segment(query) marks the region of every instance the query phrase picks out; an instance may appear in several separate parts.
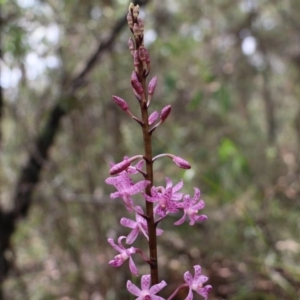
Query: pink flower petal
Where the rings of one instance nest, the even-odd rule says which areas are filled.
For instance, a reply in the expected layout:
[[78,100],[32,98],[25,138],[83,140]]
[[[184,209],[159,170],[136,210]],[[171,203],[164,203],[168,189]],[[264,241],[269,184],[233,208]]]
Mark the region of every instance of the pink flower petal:
[[152,294],[156,294],[164,288],[167,284],[165,281],[161,281],[160,283],[154,285],[149,289],[149,293]]
[[115,241],[111,238],[109,238],[108,241],[109,243],[116,251],[121,252],[124,250],[124,247],[120,247],[113,242]]
[[190,287],[193,283],[193,277],[189,271],[188,271],[184,273],[184,279],[187,284],[189,284]]
[[183,180],[180,181],[180,182],[176,184],[173,188],[173,192],[177,192],[179,190],[183,187]]
[[151,182],[147,180],[143,180],[139,182],[130,187],[129,192],[132,195],[136,194],[144,190]]
[[129,279],[127,282],[127,290],[132,294],[136,296],[140,296],[141,295],[141,291],[138,287],[133,284],[132,283]]
[[135,227],[129,234],[126,239],[126,243],[128,244],[132,244],[136,239],[138,236],[139,232],[139,228],[137,227]]
[[203,210],[201,209],[205,208],[205,202],[202,200],[201,199],[198,203],[193,206],[193,209],[198,210]]
[[200,265],[195,265],[194,267],[195,277],[194,275],[194,280],[198,282],[198,279],[199,281],[201,275],[202,269]]
[[183,217],[174,223],[174,225],[179,226],[177,225],[182,225],[186,219],[186,213],[184,213]]
[[188,296],[183,300],[193,300],[193,293],[191,289],[189,289],[189,291]]
[[131,256],[130,255],[129,262],[129,266],[130,270],[133,275],[138,276],[138,270]]
[[143,275],[141,278],[141,285],[142,291],[147,290],[149,290],[150,285],[151,277],[150,275]]
[[136,223],[136,222],[127,218],[123,217],[122,219],[121,217],[120,224],[123,225],[125,227],[131,228],[135,228],[137,224]]

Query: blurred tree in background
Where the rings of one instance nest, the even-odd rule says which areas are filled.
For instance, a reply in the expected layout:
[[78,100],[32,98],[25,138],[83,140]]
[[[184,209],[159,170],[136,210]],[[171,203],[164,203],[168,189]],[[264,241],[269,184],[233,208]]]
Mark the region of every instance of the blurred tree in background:
[[[195,168],[180,172],[171,164],[156,164],[156,184],[164,184],[163,173],[174,173],[173,181],[186,180],[185,192],[190,194],[194,186],[200,186],[209,221],[191,228],[184,225],[174,230],[172,217],[160,225],[166,232],[159,240],[160,275],[169,285],[161,295],[168,295],[182,280],[182,273],[195,264],[202,264],[214,288],[210,299],[262,300],[300,299],[300,95],[300,2],[296,0],[215,0],[211,1],[140,0],[146,18],[145,23],[146,44],[150,51],[153,75],[158,75],[159,81],[153,109],[172,103],[172,115],[155,135],[154,153],[173,152],[188,159]],[[117,200],[109,200],[111,188],[103,183],[108,174],[108,163],[116,158],[139,153],[142,146],[140,131],[111,101],[111,94],[120,95],[129,102],[134,112],[139,110],[130,88],[131,58],[126,44],[130,34],[124,18],[129,3],[125,0],[0,0],[2,40],[1,46],[0,149],[1,153],[0,178],[0,299],[83,299],[101,300],[130,299],[124,287],[129,274],[127,267],[112,269],[107,263],[115,254],[107,242],[107,237],[127,235],[128,231],[118,225],[124,210]],[[149,270],[141,264],[141,274]],[[185,299],[186,290],[177,299]]]

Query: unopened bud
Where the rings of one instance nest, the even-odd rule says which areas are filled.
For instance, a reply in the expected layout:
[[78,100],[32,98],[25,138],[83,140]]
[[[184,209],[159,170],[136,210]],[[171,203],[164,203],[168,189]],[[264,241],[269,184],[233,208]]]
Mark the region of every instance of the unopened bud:
[[171,105],[168,105],[164,107],[161,112],[160,119],[163,121],[165,121],[169,114],[170,114],[171,110]]
[[133,57],[133,62],[135,67],[138,67],[140,64],[140,59],[138,53],[138,51],[136,50],[134,50]]
[[146,59],[146,48],[144,46],[140,46],[138,50],[139,54],[139,57],[141,61],[145,61]]
[[175,156],[173,158],[174,163],[179,167],[183,169],[190,169],[191,167],[191,165],[185,160],[179,157]]
[[134,8],[134,4],[132,1],[129,5],[129,7],[128,11],[131,13]]
[[134,6],[133,11],[133,17],[136,18],[138,17],[140,8],[139,5],[135,5],[137,6]]
[[150,64],[150,56],[148,51],[145,47],[145,60],[148,65]]
[[132,38],[129,38],[128,42],[128,46],[130,51],[133,52],[135,48],[135,46],[134,42]]
[[113,101],[123,110],[126,111],[130,108],[129,107],[126,101],[123,99],[117,96],[112,96]]
[[142,19],[140,18],[138,18],[138,24],[140,31],[141,35],[145,34],[144,33],[144,23]]
[[127,21],[129,28],[133,28],[133,21],[132,14],[129,12],[127,15]]
[[156,111],[155,111],[149,116],[148,121],[149,125],[153,125],[156,121],[158,119],[159,113]]
[[133,71],[131,77],[131,82],[132,86],[136,92],[137,94],[142,95],[144,91],[143,92],[143,88],[136,74],[137,73]]
[[149,95],[153,95],[157,84],[157,76],[154,76],[150,81],[148,85],[148,93]]
[[114,175],[118,174],[123,171],[127,169],[130,165],[131,164],[130,160],[127,160],[127,159],[119,163],[114,165],[110,170],[110,175]]

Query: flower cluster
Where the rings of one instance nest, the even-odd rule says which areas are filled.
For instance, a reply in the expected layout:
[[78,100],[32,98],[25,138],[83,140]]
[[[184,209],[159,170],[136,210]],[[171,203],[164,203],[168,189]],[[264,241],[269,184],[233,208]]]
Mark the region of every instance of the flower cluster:
[[[171,179],[167,176],[165,186],[154,186],[153,165],[155,160],[165,157],[171,158],[178,167],[185,169],[191,168],[190,164],[184,159],[169,153],[158,155],[152,158],[151,139],[154,130],[166,121],[171,111],[171,106],[167,105],[160,112],[154,111],[150,115],[148,111],[157,83],[157,77],[152,77],[146,89],[146,79],[150,71],[150,56],[144,45],[144,22],[139,16],[139,6],[131,3],[127,17],[129,27],[134,37],[129,39],[128,46],[133,59],[134,70],[131,76],[131,83],[134,94],[138,101],[141,111],[141,119],[133,115],[127,102],[118,96],[113,96],[113,101],[125,112],[142,127],[144,139],[144,154],[125,158],[117,164],[111,164],[110,175],[105,182],[115,187],[116,191],[110,194],[111,199],[121,199],[129,213],[135,214],[135,220],[124,217],[119,221],[121,225],[130,229],[128,236],[120,236],[116,245],[113,239],[109,238],[108,242],[119,253],[108,263],[115,267],[120,267],[125,261],[129,259],[129,269],[134,276],[139,275],[138,269],[132,258],[135,254],[140,254],[144,261],[148,263],[151,269],[151,275],[142,275],[141,280],[141,290],[128,279],[127,288],[130,293],[137,296],[136,300],[164,300],[156,294],[167,285],[165,281],[158,282],[158,275],[156,251],[157,243],[155,238],[163,234],[163,230],[157,227],[158,223],[171,214],[179,214],[180,218],[173,225],[182,225],[188,216],[190,226],[206,220],[207,216],[199,213],[205,206],[199,189],[195,187],[193,196],[181,192],[184,184],[182,180],[174,185]],[[181,284],[167,300],[173,299],[180,289],[188,288],[188,294],[185,300],[193,300],[193,290],[207,300],[211,285],[202,285],[209,279],[201,273],[201,266],[194,266],[195,274],[194,278],[188,271],[184,275],[185,283]],[[151,256],[147,257],[141,249],[131,246],[140,235],[144,236],[148,243]],[[137,196],[142,199],[146,206],[145,212],[139,204]],[[123,239],[129,247],[125,247],[122,243]],[[142,177],[141,181],[133,177]]]

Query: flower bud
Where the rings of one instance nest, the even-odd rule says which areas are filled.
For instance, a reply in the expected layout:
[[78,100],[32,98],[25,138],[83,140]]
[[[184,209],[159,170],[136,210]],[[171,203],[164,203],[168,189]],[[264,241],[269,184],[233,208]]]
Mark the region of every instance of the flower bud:
[[183,169],[190,169],[191,167],[191,165],[185,160],[179,157],[175,156],[173,158],[174,163],[179,167]]
[[137,93],[135,89],[133,88],[132,90],[134,94],[138,101],[142,100],[141,99],[141,95]]
[[138,24],[140,31],[141,35],[145,34],[144,33],[144,23],[142,19],[140,18],[138,18]]
[[148,51],[145,47],[145,60],[148,65],[150,64],[150,56]]
[[165,121],[170,113],[171,111],[171,105],[168,105],[164,107],[161,112],[160,119],[163,121]]
[[131,163],[130,160],[127,159],[119,163],[114,165],[110,170],[110,175],[116,175],[125,170],[129,167]]
[[133,62],[135,67],[139,67],[140,63],[140,59],[138,53],[138,51],[136,50],[134,50],[133,57]]
[[149,95],[153,95],[157,84],[157,76],[154,76],[150,81],[148,85],[148,93]]
[[129,9],[128,10],[130,14],[134,8],[134,4],[132,1],[129,5]]
[[153,125],[158,118],[159,114],[157,111],[155,111],[149,116],[148,121],[149,125]]
[[138,17],[139,13],[139,9],[140,9],[139,5],[135,5],[137,6],[134,6],[133,11],[133,17],[136,18]]
[[129,107],[126,101],[123,99],[117,96],[112,96],[113,101],[123,110],[126,111],[130,108]]
[[144,91],[143,92],[143,88],[136,74],[137,73],[133,71],[131,77],[131,82],[132,86],[136,92],[137,94],[142,95]]
[[128,43],[129,50],[131,51],[131,52],[135,50],[135,47],[134,42],[132,38],[129,38]]
[[133,26],[133,19],[131,14],[130,11],[127,15],[127,21],[129,28],[132,28]]
[[146,48],[144,46],[140,46],[138,50],[139,57],[141,61],[145,61],[146,59]]

